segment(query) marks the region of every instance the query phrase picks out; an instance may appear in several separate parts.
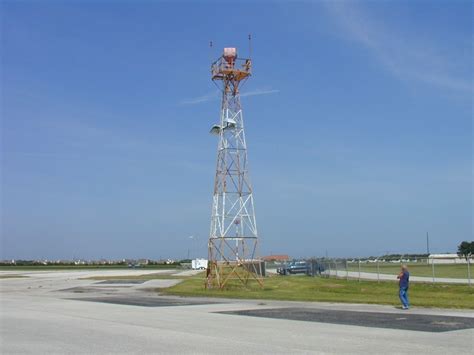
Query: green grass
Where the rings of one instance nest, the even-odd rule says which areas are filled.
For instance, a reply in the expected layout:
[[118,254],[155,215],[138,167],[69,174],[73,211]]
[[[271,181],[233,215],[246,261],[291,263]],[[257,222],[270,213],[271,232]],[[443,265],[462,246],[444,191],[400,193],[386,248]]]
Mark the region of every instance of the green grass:
[[[401,305],[398,296],[398,286],[396,282],[387,282],[361,281],[301,276],[284,277],[280,276],[265,278],[263,290],[254,283],[247,289],[239,285],[231,285],[225,290],[214,289],[208,290],[204,288],[204,278],[188,278],[176,285],[169,288],[158,289],[160,293],[184,296],[193,296],[279,300],[335,302],[395,305]],[[422,307],[461,308],[474,309],[474,288],[462,285],[456,285],[416,283],[410,286],[409,296],[412,305]]]
[[[450,278],[468,278],[467,265],[460,264],[456,265],[444,264],[439,265],[435,264],[435,277]],[[432,266],[427,264],[412,263],[407,265],[411,276],[417,276],[432,277]],[[379,263],[379,270],[381,274],[398,274],[400,271],[400,264],[386,263]],[[377,267],[376,263],[361,263],[361,271],[366,272],[377,273]],[[348,263],[348,271],[358,271],[358,267],[357,263]],[[341,270],[345,270],[343,266]],[[474,273],[474,270],[470,271]]]

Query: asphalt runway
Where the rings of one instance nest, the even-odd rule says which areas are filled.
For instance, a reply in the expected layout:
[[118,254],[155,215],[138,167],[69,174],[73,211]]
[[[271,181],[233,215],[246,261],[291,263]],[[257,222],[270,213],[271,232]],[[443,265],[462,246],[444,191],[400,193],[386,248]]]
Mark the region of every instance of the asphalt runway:
[[107,282],[83,279],[90,276],[134,275],[169,271],[119,270],[94,270],[84,271],[21,272],[26,278],[0,279],[1,296],[0,353],[5,354],[189,354],[297,354],[301,353],[388,354],[415,353],[422,354],[472,354],[474,347],[474,311],[427,309],[413,309],[405,311],[389,306],[342,304],[168,297],[157,295],[155,289],[169,286],[180,281],[174,279],[152,280],[139,283],[129,280]]
[[474,318],[418,314],[402,314],[392,313],[330,310],[326,309],[313,309],[293,307],[289,308],[281,308],[221,312],[227,314],[231,314],[278,319],[295,320],[325,323],[381,328],[398,329],[431,332],[443,332],[464,329],[470,329],[474,328]]
[[199,305],[207,305],[211,304],[218,303],[213,301],[208,300],[188,298],[170,297],[166,297],[134,296],[128,295],[126,296],[112,296],[88,297],[78,298],[75,300],[94,302],[98,302],[114,304],[121,305],[130,305],[144,307],[165,307],[176,306]]

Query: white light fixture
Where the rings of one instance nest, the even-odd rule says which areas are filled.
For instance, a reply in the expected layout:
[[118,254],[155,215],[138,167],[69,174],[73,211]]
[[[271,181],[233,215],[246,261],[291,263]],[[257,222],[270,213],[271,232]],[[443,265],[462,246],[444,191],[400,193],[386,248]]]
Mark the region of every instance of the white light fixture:
[[219,135],[221,130],[221,126],[219,125],[213,125],[211,128],[210,133],[214,135]]

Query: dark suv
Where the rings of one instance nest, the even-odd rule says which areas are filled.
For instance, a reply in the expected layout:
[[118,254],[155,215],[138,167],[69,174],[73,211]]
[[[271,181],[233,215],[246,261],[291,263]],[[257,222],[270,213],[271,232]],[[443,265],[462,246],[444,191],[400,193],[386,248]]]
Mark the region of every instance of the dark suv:
[[310,264],[305,261],[294,261],[289,263],[289,264],[277,269],[277,273],[281,275],[296,274],[308,274],[310,270]]

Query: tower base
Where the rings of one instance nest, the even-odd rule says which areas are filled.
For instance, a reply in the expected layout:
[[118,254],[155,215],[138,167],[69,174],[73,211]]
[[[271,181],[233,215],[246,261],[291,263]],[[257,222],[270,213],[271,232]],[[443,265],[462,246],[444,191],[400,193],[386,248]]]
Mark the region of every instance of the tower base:
[[251,286],[253,283],[263,288],[263,279],[265,275],[265,265],[263,261],[259,260],[250,260],[246,261],[209,261],[207,270],[206,287],[207,289],[216,288],[220,289],[246,286]]

